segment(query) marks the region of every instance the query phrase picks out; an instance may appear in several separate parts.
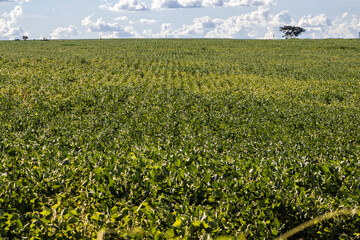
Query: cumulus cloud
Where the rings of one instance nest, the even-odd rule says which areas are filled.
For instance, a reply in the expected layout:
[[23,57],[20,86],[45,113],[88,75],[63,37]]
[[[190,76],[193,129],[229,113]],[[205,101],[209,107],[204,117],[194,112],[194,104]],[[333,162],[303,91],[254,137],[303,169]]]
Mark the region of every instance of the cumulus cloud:
[[298,23],[301,27],[311,27],[309,28],[318,27],[324,27],[329,26],[331,25],[331,21],[325,14],[321,14],[316,16],[309,15],[301,18]]
[[275,5],[275,2],[272,0],[230,0],[229,2],[225,3],[225,6],[235,7],[244,6],[270,6]]
[[298,25],[306,29],[308,31],[303,35],[310,38],[354,38],[358,37],[358,32],[360,28],[360,19],[355,15],[349,16],[349,13],[345,13],[340,17],[339,17],[334,20],[329,19],[325,14],[321,14],[316,16],[306,16],[302,18],[298,21]]
[[294,21],[291,17],[288,11],[283,11],[278,14],[277,14],[271,19],[270,24],[277,27],[282,25],[286,25],[293,24],[294,22]]
[[348,12],[345,12],[342,16],[343,19],[347,17],[349,14]]
[[101,35],[102,38],[131,38],[135,37],[138,38],[143,37],[136,32],[132,26],[125,26],[122,31],[110,32],[102,32]]
[[0,3],[12,2],[16,2],[20,4],[21,4],[25,2],[30,2],[30,0],[0,0]]
[[295,20],[291,17],[288,11],[283,11],[273,16],[271,15],[269,20],[266,25],[267,25],[267,32],[264,36],[265,39],[271,39],[275,37],[278,33],[279,31],[279,27],[287,25],[294,25],[296,24]]
[[152,3],[152,9],[158,9],[175,8],[180,8],[182,7],[178,0],[154,0]]
[[257,9],[249,13],[236,16],[232,16],[224,19],[220,18],[212,18],[208,16],[194,19],[191,25],[183,25],[179,27],[175,27],[170,23],[162,23],[160,32],[154,33],[150,30],[144,30],[143,33],[146,37],[167,38],[244,38],[256,38],[256,39],[280,37],[279,27],[286,25],[290,25],[299,26],[305,28],[306,32],[302,34],[302,38],[354,38],[358,37],[358,32],[360,28],[360,19],[355,15],[344,14],[334,20],[332,20],[324,14],[320,14],[315,16],[308,15],[296,20],[292,18],[288,11],[283,11],[275,15],[270,13],[270,8],[260,5]]
[[203,7],[218,6],[222,6],[224,1],[220,0],[153,0],[152,5],[152,9],[163,9],[182,8],[198,8]]
[[[150,0],[151,7],[149,8],[140,0],[122,0],[115,4],[109,4],[110,0],[106,0],[106,9],[115,11],[137,9],[133,6],[141,5],[138,9],[145,10],[154,10],[186,8],[217,7],[257,7],[255,10],[251,8],[251,11],[245,14],[223,18],[217,18],[206,16],[195,18],[191,24],[178,25],[174,22],[165,22],[161,23],[161,30],[157,33],[150,27],[146,29],[142,30],[142,35],[138,34],[132,27],[132,30],[121,28],[125,32],[137,37],[174,38],[253,38],[259,39],[266,38],[281,38],[282,34],[278,28],[287,25],[299,26],[306,29],[306,32],[301,35],[302,38],[357,38],[360,27],[360,21],[358,17],[345,12],[335,19],[329,18],[326,14],[312,15],[308,15],[295,19],[290,14],[288,10],[275,13],[271,11],[272,6],[276,5],[276,0]],[[94,31],[100,32],[100,29],[108,28],[108,32],[121,32],[119,25],[104,24],[101,18],[94,22],[92,21],[83,25]],[[158,23],[156,20],[143,18],[137,22],[146,25]],[[116,20],[128,20],[124,18],[116,18]],[[134,27],[138,26],[134,23]]]
[[67,27],[59,27],[54,30],[50,35],[51,38],[54,39],[68,39],[73,38],[78,36],[78,30],[76,26],[72,25],[70,25],[70,26],[66,28]]
[[261,7],[260,6],[257,10],[249,13],[237,16],[233,16],[226,19],[218,25],[212,30],[207,33],[205,37],[218,38],[259,38],[260,36],[259,29],[267,26],[268,22],[272,19],[269,13],[269,9]]
[[218,38],[257,38],[262,37],[258,31],[258,28],[262,28],[266,27],[268,23],[272,20],[272,16],[269,13],[269,9],[262,7],[258,7],[258,9],[254,11],[247,14],[243,14],[238,16],[233,16],[225,19],[217,18],[212,18],[208,16],[203,17],[194,19],[192,25],[183,25],[182,27],[174,29],[170,23],[166,23],[162,25],[160,33],[151,35],[154,37],[173,37],[177,38],[184,37],[195,37]]
[[157,23],[157,21],[153,19],[143,19],[145,18],[139,20],[139,22],[143,24],[152,24]]
[[3,13],[0,19],[0,37],[4,39],[11,39],[18,38],[22,36],[28,34],[22,28],[18,26],[14,26],[17,22],[18,18],[23,15],[23,11],[21,5],[17,5],[13,10],[8,13]]
[[118,12],[121,11],[141,11],[148,10],[148,8],[145,3],[141,0],[119,0],[119,2],[115,4],[108,3],[106,4],[100,5],[99,8],[102,9]]
[[91,19],[93,15],[89,15],[82,20],[82,25],[86,27],[87,27],[89,32],[112,32],[121,31],[123,30],[119,23],[109,23],[105,22],[102,18],[98,18],[95,23],[92,19],[91,21]]
[[101,37],[110,38],[127,37],[125,38],[131,37],[135,37],[138,35],[136,31],[132,28],[134,27],[128,26],[123,28],[119,23],[109,23],[105,22],[102,18],[100,18],[95,21],[91,19],[93,15],[89,15],[82,20],[82,25],[86,27],[87,27],[88,32],[95,32],[99,33]]
[[116,21],[127,21],[128,19],[128,17],[126,16],[123,16],[115,18]]
[[16,22],[17,18],[23,14],[23,11],[21,6],[20,5],[16,6],[10,13],[4,13],[3,12],[2,17],[10,19],[9,20],[9,22],[14,23]]
[[257,6],[268,6],[275,5],[275,4],[274,0],[231,0],[226,2],[222,0],[153,0],[151,9],[155,9],[188,8],[213,7],[236,7]]
[[[190,8],[213,7],[235,7],[258,6],[268,6],[275,5],[274,0],[221,0],[151,0],[151,9],[156,10],[168,9],[185,8]],[[141,0],[119,0],[116,4],[107,3],[99,6],[102,9],[113,11],[138,11],[149,10],[148,6]]]

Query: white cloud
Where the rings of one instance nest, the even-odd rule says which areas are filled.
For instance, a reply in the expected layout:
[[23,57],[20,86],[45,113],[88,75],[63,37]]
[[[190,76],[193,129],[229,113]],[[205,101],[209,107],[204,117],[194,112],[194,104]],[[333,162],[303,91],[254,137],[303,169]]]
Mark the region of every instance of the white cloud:
[[298,25],[304,28],[307,27],[313,28],[314,27],[322,27],[331,26],[331,20],[324,14],[319,14],[321,15],[314,16],[310,15],[303,17],[299,20]]
[[161,27],[161,31],[157,33],[147,30],[142,33],[149,37],[166,38],[170,37],[179,38],[204,38],[253,38],[257,39],[266,38],[278,38],[282,35],[279,30],[279,26],[290,25],[301,26],[305,28],[306,32],[302,34],[302,37],[311,38],[352,38],[357,37],[358,31],[360,27],[360,19],[353,15],[348,21],[342,17],[332,21],[324,14],[313,16],[305,16],[296,21],[291,16],[288,11],[283,11],[277,14],[271,14],[269,7],[259,6],[255,11],[237,16],[232,16],[224,19],[218,18],[212,18],[207,16],[199,18],[195,18],[191,25],[186,25],[176,28],[170,23],[164,23]]
[[162,27],[160,33],[151,35],[154,37],[173,37],[177,38],[184,37],[195,37],[218,38],[259,38],[263,36],[258,32],[258,28],[265,28],[272,19],[268,9],[263,7],[258,7],[257,10],[249,13],[237,16],[233,16],[226,19],[212,18],[207,16],[199,18],[194,19],[192,25],[184,25],[180,28],[174,29],[170,23],[162,24]]
[[152,3],[152,7],[150,8],[157,10],[165,9],[186,8],[190,8],[211,7],[218,7],[223,6],[223,0],[153,0]]
[[175,8],[179,8],[183,7],[179,4],[178,0],[154,0],[152,3],[152,9],[158,9]]
[[145,18],[139,20],[139,22],[143,24],[152,24],[157,23],[157,21],[153,19],[143,19]]
[[91,19],[93,15],[89,15],[82,20],[82,25],[86,27],[87,27],[89,32],[113,32],[122,31],[123,29],[120,24],[116,23],[107,23],[101,18],[99,18],[95,21],[97,22],[92,21]]
[[[227,3],[223,0],[151,0],[151,9],[158,10],[165,9],[188,8],[213,7],[221,7],[225,6],[230,7],[259,6],[270,6],[275,5],[274,0],[229,0]],[[148,6],[141,0],[118,0],[118,3],[110,3],[106,1],[106,4],[100,5],[99,8],[112,11],[138,11],[149,10]]]
[[109,32],[104,32],[99,35],[103,38],[131,38],[135,37],[139,38],[143,36],[141,36],[136,32],[132,26],[128,26],[124,27],[123,31]]
[[22,7],[19,5],[17,6],[9,13],[4,13],[3,12],[2,17],[10,19],[10,21],[11,23],[15,23],[18,17],[22,15],[23,13]]
[[106,38],[112,38],[125,37],[127,38],[132,37],[136,37],[138,36],[137,32],[132,28],[134,27],[128,26],[123,28],[119,23],[109,23],[105,22],[102,18],[97,19],[95,23],[92,19],[91,19],[93,15],[92,15],[85,17],[82,21],[82,25],[88,28],[88,32],[95,32],[99,33],[100,36]]
[[76,26],[72,25],[70,25],[70,26],[66,28],[67,27],[59,27],[54,30],[50,35],[51,38],[54,39],[68,39],[73,38],[78,36],[78,30]]
[[[360,26],[360,19],[356,16],[351,16],[346,12],[335,19],[331,19],[325,14],[303,16],[296,20],[290,15],[289,11],[283,11],[273,15],[270,10],[271,6],[276,4],[275,0],[152,0],[152,5],[150,9],[189,8],[212,6],[212,7],[219,6],[227,7],[234,6],[240,7],[245,6],[257,6],[256,10],[236,16],[232,16],[225,18],[215,18],[207,16],[195,18],[192,23],[187,25],[177,26],[175,22],[166,22],[161,24],[161,30],[157,32],[150,28],[143,30],[141,35],[136,32],[133,28],[131,30],[119,27],[119,25],[106,23],[100,18],[95,22],[89,21],[91,16],[84,19],[83,24],[93,31],[102,32],[106,29],[113,31],[112,36],[118,36],[117,32],[125,31],[135,37],[174,38],[252,38],[258,39],[267,38],[280,38],[283,34],[279,31],[279,27],[286,25],[302,26],[307,31],[300,36],[304,38],[353,38],[357,37]],[[158,21],[152,19],[142,18],[138,22],[144,24],[153,24]]]
[[275,5],[275,4],[274,0],[230,0],[229,2],[225,3],[225,6],[235,7],[244,6],[270,6]]
[[272,26],[279,27],[283,25],[290,25],[294,23],[294,21],[291,17],[288,11],[283,11],[278,14],[277,14],[271,19],[270,24]]
[[14,26],[17,22],[18,18],[23,15],[23,11],[21,5],[17,5],[10,13],[6,13],[6,12],[1,15],[0,22],[0,38],[4,39],[8,39],[21,38],[22,35],[27,35],[27,33],[22,28],[18,26]]
[[286,25],[292,25],[296,24],[294,20],[295,19],[292,19],[288,11],[283,11],[273,16],[271,16],[269,21],[267,24],[267,32],[264,36],[265,39],[271,39],[275,37],[278,33],[279,31],[279,27]]
[[205,7],[219,7],[223,6],[223,0],[202,0],[202,6]]
[[259,29],[266,27],[271,20],[271,16],[269,13],[269,9],[263,7],[259,7],[256,11],[250,12],[250,13],[237,16],[233,16],[228,18],[224,20],[213,29],[205,34],[206,37],[215,38],[258,38],[262,37],[259,32]]
[[100,9],[103,9],[117,12],[122,11],[139,11],[148,10],[148,8],[145,3],[141,0],[119,0],[119,2],[115,4],[111,4],[109,3],[102,5],[99,6]]
[[[360,27],[360,19],[356,15],[350,16],[345,12],[339,19],[339,17],[334,20],[330,20],[325,14],[321,14],[316,16],[308,16],[304,17],[299,20],[298,24],[306,29],[304,36],[311,38],[357,38]],[[348,17],[351,17],[350,21],[347,20]]]
[[25,2],[30,2],[30,0],[0,0],[0,3],[15,2],[19,3],[20,4],[24,3]]
[[116,21],[127,21],[128,19],[128,17],[126,16],[123,16],[115,18]]

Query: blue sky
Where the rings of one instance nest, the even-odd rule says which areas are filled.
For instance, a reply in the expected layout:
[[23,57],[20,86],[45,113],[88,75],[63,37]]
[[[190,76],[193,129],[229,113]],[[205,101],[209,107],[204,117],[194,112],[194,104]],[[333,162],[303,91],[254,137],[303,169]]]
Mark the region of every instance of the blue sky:
[[300,1],[292,0],[60,0],[0,0],[0,40],[15,39],[27,35],[31,39],[39,39],[44,37],[53,39],[124,38],[215,38],[256,39],[281,38],[282,34],[278,30],[280,26],[289,25],[302,26],[306,31],[300,38],[359,38],[360,26],[360,0],[304,0]]

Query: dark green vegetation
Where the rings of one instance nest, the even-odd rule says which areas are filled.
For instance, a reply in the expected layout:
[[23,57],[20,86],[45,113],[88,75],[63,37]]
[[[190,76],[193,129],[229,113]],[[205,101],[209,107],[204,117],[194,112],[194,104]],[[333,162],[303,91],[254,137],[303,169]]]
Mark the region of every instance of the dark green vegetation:
[[285,27],[280,27],[279,30],[284,33],[283,37],[285,37],[287,39],[295,38],[299,36],[301,33],[306,31],[306,30],[300,27],[292,26],[283,26]]
[[[213,40],[91,40],[93,41],[0,42],[0,236],[6,239],[94,239],[100,229],[115,228],[123,235],[141,232],[140,238],[170,238],[207,239],[225,235],[238,236],[244,233],[248,239],[271,239],[308,220],[327,212],[359,206],[360,199],[360,40],[305,40],[271,41]],[[295,236],[306,239],[353,239],[359,235],[360,216],[333,219],[309,228]]]

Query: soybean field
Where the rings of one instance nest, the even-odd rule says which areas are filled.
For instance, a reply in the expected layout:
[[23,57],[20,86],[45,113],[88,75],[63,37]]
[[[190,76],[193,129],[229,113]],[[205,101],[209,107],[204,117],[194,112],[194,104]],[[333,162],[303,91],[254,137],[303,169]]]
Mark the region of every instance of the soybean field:
[[[0,239],[96,239],[101,231],[108,230],[103,239],[274,239],[297,226],[320,215],[346,209],[358,209],[360,202],[360,40],[298,40],[143,39],[104,40],[0,41]],[[360,239],[360,214],[353,214],[326,220],[311,226],[296,234],[292,239]]]

